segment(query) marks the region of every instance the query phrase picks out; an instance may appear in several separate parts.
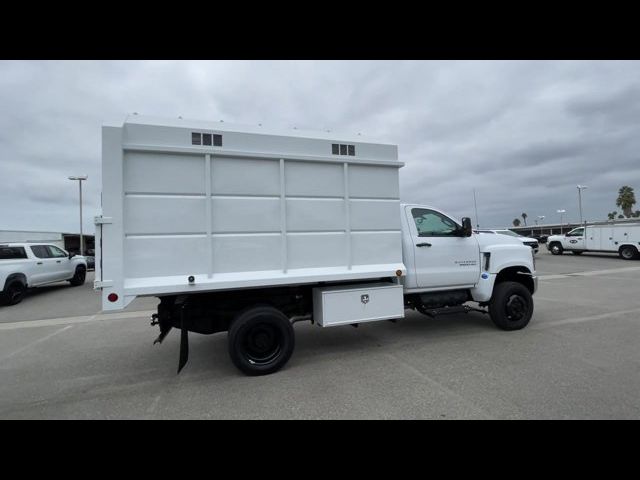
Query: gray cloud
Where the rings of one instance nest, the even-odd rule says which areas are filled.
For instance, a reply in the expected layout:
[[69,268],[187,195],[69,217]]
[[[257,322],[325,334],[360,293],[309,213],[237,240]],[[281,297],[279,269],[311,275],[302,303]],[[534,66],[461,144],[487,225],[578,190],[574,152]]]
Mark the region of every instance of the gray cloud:
[[398,144],[401,160],[407,164],[401,171],[402,200],[431,204],[458,216],[473,215],[473,189],[477,194],[479,219],[482,226],[505,226],[523,212],[556,220],[556,209],[565,208],[571,221],[578,218],[576,183],[589,185],[582,204],[588,219],[604,219],[615,207],[617,188],[626,183],[640,190],[640,86],[640,62],[583,61],[214,61],[1,61],[0,72],[0,229],[77,230],[77,184],[66,179],[69,174],[86,174],[85,225],[98,213],[100,202],[100,123],[136,111],[144,114],[269,125],[276,127],[357,132]]

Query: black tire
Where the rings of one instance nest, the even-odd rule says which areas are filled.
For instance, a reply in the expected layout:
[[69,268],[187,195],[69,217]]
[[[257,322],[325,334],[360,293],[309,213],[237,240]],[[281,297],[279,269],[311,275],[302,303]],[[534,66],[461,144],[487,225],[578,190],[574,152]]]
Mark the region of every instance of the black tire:
[[626,260],[630,260],[634,259],[638,257],[638,251],[635,247],[631,246],[624,246],[620,248],[619,252],[619,256],[624,259]]
[[529,322],[533,314],[534,305],[532,296],[528,289],[523,285],[519,283],[506,281],[495,285],[492,297],[489,303],[489,313],[492,320],[497,327],[504,330],[518,330],[524,328]]
[[26,293],[27,288],[21,281],[15,281],[7,285],[5,290],[0,296],[0,303],[7,306],[16,305],[22,301]]
[[571,252],[575,255],[580,255],[584,252],[580,251],[573,251]]
[[549,248],[550,252],[554,255],[560,255],[563,253],[563,249],[562,245],[556,242],[554,242],[549,245]]
[[82,266],[77,266],[76,269],[74,276],[69,281],[69,283],[73,286],[79,286],[84,284],[85,283],[86,273],[86,269]]
[[243,311],[234,319],[228,332],[228,346],[231,359],[236,367],[244,373],[252,376],[265,375],[276,372],[286,364],[293,352],[295,344],[295,337],[293,328],[290,321],[281,311],[269,306],[257,306]]

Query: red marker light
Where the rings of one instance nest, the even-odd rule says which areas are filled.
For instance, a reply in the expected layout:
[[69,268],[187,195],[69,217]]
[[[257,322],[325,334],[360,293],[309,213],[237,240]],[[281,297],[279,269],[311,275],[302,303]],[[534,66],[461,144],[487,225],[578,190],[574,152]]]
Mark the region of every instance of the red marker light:
[[115,293],[110,293],[107,298],[110,302],[116,302],[118,299],[119,298],[117,294]]

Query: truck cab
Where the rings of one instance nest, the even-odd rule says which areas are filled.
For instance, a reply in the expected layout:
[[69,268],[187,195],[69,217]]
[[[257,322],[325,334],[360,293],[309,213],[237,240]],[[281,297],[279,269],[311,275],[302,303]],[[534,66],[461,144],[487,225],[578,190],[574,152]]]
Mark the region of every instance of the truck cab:
[[586,250],[585,227],[578,227],[563,235],[553,235],[547,238],[547,247],[550,252],[555,255],[561,254],[564,250],[581,253]]
[[482,306],[488,306],[493,298],[496,285],[506,281],[521,284],[532,296],[537,288],[537,278],[535,274],[535,259],[531,248],[502,235],[478,235],[471,232],[469,219],[458,220],[442,211],[430,206],[412,204],[401,206],[403,247],[403,260],[408,272],[404,281],[405,296],[409,298],[411,307],[424,313],[428,309],[457,306],[469,301],[476,301]]

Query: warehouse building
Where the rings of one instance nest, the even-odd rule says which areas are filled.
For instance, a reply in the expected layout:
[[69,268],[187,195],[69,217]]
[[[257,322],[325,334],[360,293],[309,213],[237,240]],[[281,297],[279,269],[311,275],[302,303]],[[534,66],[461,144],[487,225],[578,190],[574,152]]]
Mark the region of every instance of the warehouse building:
[[[80,246],[80,235],[76,233],[53,232],[9,230],[0,230],[0,243],[47,243],[55,245],[66,250],[71,253],[79,254]],[[83,235],[85,250],[85,255],[93,255],[95,250],[95,239],[94,235]]]

